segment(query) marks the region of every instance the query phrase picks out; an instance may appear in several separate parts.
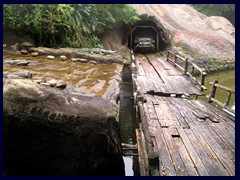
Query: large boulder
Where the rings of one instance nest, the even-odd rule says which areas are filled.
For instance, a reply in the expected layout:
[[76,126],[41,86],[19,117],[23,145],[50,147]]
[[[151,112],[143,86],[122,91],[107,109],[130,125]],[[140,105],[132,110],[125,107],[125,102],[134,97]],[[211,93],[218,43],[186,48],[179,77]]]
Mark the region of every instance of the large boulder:
[[4,81],[3,94],[4,129],[3,134],[4,142],[3,146],[4,154],[4,174],[9,175],[124,175],[124,165],[121,152],[121,141],[119,133],[119,126],[116,120],[117,112],[117,107],[108,101],[101,98],[73,95],[54,88],[43,86],[33,82],[29,79],[7,79]]

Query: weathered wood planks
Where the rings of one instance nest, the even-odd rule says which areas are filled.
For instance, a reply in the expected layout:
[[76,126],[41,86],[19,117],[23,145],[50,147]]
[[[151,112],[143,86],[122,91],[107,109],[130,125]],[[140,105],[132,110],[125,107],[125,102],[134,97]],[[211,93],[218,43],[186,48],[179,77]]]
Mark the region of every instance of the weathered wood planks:
[[[143,104],[144,118],[146,118],[150,134],[153,144],[153,149],[159,156],[159,174],[162,176],[194,176],[198,175],[203,176],[220,176],[235,175],[235,129],[233,117],[230,118],[226,113],[219,110],[215,111],[215,107],[210,104],[206,105],[204,101],[182,99],[152,95],[146,95],[147,102]],[[200,115],[205,121],[199,121]]]
[[200,91],[188,77],[183,75],[183,73],[173,66],[166,61],[159,59],[161,58],[149,59],[144,56],[136,56],[137,78],[137,80],[142,88],[145,94],[149,93],[154,94],[164,94],[168,95],[172,94],[185,95],[187,96],[192,95],[203,95],[204,93]]
[[[215,176],[220,176],[235,175],[235,117],[232,116],[205,101],[199,100],[189,100],[169,97],[173,94],[177,97],[183,95],[187,96],[192,95],[204,95],[196,86],[194,82],[171,64],[159,58],[149,59],[141,55],[136,57],[135,61],[137,69],[137,73],[135,77],[137,88],[139,88],[144,99],[140,104],[138,103],[141,118],[140,127],[142,127],[141,136],[138,135],[138,141],[142,140],[145,145],[145,152],[141,151],[141,168],[143,175],[178,176],[194,176],[198,175]],[[142,143],[140,149],[144,146]],[[147,165],[150,167],[143,167]]]

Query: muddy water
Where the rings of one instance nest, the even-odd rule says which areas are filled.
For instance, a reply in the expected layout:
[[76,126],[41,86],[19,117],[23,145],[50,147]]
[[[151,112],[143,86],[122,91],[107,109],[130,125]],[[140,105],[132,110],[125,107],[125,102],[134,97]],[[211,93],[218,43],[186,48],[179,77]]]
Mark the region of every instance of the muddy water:
[[100,64],[94,65],[89,63],[71,62],[70,60],[64,61],[58,59],[50,60],[43,56],[39,57],[33,57],[25,55],[21,55],[5,54],[3,59],[20,59],[33,60],[39,62],[35,65],[27,66],[11,66],[7,64],[3,66],[3,72],[13,72],[25,69],[25,70],[29,70],[32,74],[34,78],[41,77],[47,80],[53,79],[66,81],[68,85],[67,88],[74,92],[91,96],[102,96],[105,91],[109,86],[109,82],[114,76],[117,70],[117,69],[121,69],[121,65],[112,63],[110,64]]

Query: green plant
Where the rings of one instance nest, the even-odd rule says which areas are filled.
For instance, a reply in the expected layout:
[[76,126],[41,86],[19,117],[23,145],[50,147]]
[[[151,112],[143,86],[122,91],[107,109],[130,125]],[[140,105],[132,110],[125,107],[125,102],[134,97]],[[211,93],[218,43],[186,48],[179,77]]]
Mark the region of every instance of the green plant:
[[107,30],[112,28],[117,24],[125,23],[126,24],[135,22],[139,19],[136,10],[125,4],[3,4],[3,26],[4,30],[10,30],[24,36],[28,36],[34,40],[36,44],[40,46],[55,47],[101,47],[100,36],[103,33]]
[[122,58],[126,60],[130,60],[130,56],[128,54],[124,54],[123,53]]

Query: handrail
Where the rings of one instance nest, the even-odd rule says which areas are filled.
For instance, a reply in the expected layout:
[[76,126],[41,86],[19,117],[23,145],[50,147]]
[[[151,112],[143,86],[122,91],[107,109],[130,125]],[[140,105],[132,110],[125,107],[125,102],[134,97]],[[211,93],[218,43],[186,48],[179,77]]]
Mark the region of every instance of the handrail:
[[[225,109],[230,110],[229,105],[230,99],[232,94],[235,94],[235,90],[233,90],[222,85],[218,84],[218,80],[215,80],[212,82],[209,83],[212,85],[212,88],[208,96],[207,97],[209,102],[211,102],[209,103],[214,102]],[[228,92],[228,95],[225,102],[223,103],[219,101],[216,98],[215,100],[215,96],[217,88],[218,88],[225,91],[226,92]]]
[[[207,75],[207,74],[204,69],[201,68],[194,63],[188,60],[188,58],[185,59],[184,57],[180,56],[173,52],[169,50],[168,49],[167,60],[167,61],[171,62],[174,66],[178,68],[186,75],[190,77],[200,86],[200,90],[202,91],[207,90],[206,86],[204,85],[205,83],[205,78]],[[200,81],[195,78],[194,75],[196,69],[199,73],[200,72],[201,79]],[[182,60],[180,61],[184,62],[184,67],[182,67],[179,63],[178,65],[178,60]],[[188,71],[189,67],[190,64],[192,67],[192,71],[190,72]],[[170,57],[173,56],[173,59]]]

